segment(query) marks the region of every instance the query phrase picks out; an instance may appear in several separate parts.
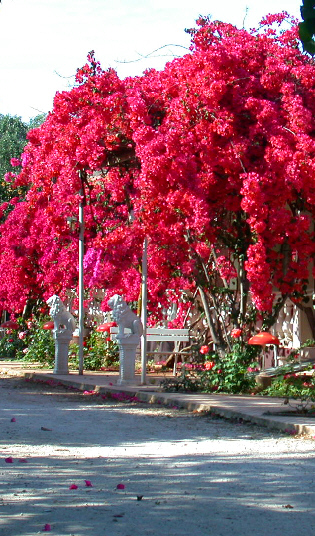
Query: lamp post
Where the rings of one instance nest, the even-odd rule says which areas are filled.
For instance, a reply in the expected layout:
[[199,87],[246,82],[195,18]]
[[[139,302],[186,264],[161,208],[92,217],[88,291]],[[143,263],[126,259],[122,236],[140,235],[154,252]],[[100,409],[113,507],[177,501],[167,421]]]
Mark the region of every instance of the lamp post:
[[79,192],[79,200],[78,219],[75,217],[68,217],[67,221],[71,230],[74,230],[76,220],[79,224],[79,250],[78,254],[79,260],[78,289],[79,305],[78,309],[79,315],[79,374],[83,376],[83,368],[84,358],[83,354],[84,330],[84,270],[83,266],[84,254],[84,233],[85,229],[84,214],[84,209],[86,202],[84,184],[87,181],[86,176],[86,172],[83,170],[79,170],[78,174],[81,182],[81,188]]
[[143,245],[142,270],[142,296],[141,319],[143,327],[143,333],[141,339],[141,384],[144,385],[146,384],[147,348],[147,257],[148,239],[145,237]]
[[79,207],[79,375],[83,375],[83,371],[84,357],[83,353],[84,331],[84,270],[83,266],[84,250],[84,231],[85,227],[84,220],[84,209],[85,203],[84,188],[83,183],[86,175],[84,171],[80,170],[79,173],[81,184]]

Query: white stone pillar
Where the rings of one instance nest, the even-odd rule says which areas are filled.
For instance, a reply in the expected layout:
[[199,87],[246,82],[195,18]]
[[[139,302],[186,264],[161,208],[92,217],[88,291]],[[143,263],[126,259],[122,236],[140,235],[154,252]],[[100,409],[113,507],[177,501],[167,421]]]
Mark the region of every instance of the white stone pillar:
[[120,357],[120,374],[117,383],[119,385],[134,383],[135,379],[135,369],[136,351],[138,346],[140,342],[140,338],[137,334],[133,334],[125,338],[117,336],[116,339],[118,343],[119,347]]
[[46,302],[50,307],[50,315],[54,321],[53,337],[55,341],[55,363],[54,374],[68,374],[68,357],[69,345],[76,327],[74,319],[72,315],[67,309],[58,295],[53,295]]
[[64,375],[69,373],[68,364],[69,344],[72,338],[72,335],[68,333],[60,333],[60,332],[56,334],[55,329],[53,335],[55,342],[55,361],[54,374]]

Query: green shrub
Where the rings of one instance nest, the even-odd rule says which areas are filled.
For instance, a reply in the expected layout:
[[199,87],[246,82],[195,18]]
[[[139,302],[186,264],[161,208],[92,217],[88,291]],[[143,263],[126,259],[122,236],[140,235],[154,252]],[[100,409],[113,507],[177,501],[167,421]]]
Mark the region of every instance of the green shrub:
[[31,335],[29,343],[27,350],[24,354],[23,359],[26,361],[36,362],[48,367],[51,368],[54,366],[55,354],[55,345],[54,340],[52,336],[51,330],[45,330],[41,329]]
[[17,359],[18,355],[25,347],[25,341],[19,338],[19,330],[8,330],[0,340],[0,357],[6,359]]
[[202,367],[190,370],[184,367],[180,376],[174,380],[166,380],[163,384],[164,390],[189,391],[198,391],[208,393],[220,392],[234,394],[251,392],[256,387],[255,374],[258,364],[255,360],[260,350],[260,348],[238,342],[233,344],[232,351],[221,357],[216,353],[212,352],[204,353],[204,362]]
[[32,362],[36,362],[46,366],[52,366],[54,361],[54,342],[51,331],[42,329],[42,325],[47,321],[47,317],[40,315],[38,319],[34,317],[26,321],[22,318],[18,318],[19,329],[16,330],[8,329],[5,334],[0,340],[0,358],[17,359]]
[[42,317],[41,319],[32,319],[32,327],[27,331],[27,335],[24,340],[25,344],[25,348],[19,352],[19,357],[28,362],[35,362],[53,369],[55,356],[55,345],[51,330],[46,330],[41,327],[48,320]]
[[[112,367],[119,368],[119,350],[118,345],[115,341],[110,340],[107,333],[101,333],[94,331],[92,331],[89,336],[84,342],[84,368],[87,370],[100,370]],[[74,367],[78,367],[78,354],[79,348],[78,344],[72,343],[70,344],[69,353],[70,357],[69,364]]]
[[282,367],[282,374],[274,379],[273,380],[271,386],[264,390],[261,394],[283,398],[284,398],[286,403],[290,404],[290,399],[293,400],[298,401],[297,409],[304,410],[308,404],[315,401],[315,379],[313,366],[310,366],[303,371],[296,371],[296,367],[293,362]]
[[199,372],[200,381],[204,392],[221,392],[234,394],[241,393],[245,393],[251,391],[256,385],[254,372],[257,370],[258,363],[254,361],[260,350],[253,346],[240,343],[233,343],[232,351],[226,354],[223,358],[214,353],[206,356],[205,369]]

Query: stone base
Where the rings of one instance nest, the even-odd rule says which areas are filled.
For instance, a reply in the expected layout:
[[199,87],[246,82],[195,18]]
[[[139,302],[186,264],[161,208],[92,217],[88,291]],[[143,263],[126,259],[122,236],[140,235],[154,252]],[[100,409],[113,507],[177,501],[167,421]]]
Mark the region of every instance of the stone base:
[[130,385],[135,383],[135,380],[133,379],[127,379],[129,380],[119,378],[117,381],[117,385]]
[[[131,344],[129,339],[125,339],[119,340],[118,338],[119,343],[120,357],[120,376],[118,382],[119,385],[134,383],[135,379],[135,366],[136,352],[137,344]],[[139,336],[138,341],[139,343]]]
[[67,369],[54,369],[53,374],[63,375],[67,375],[69,374],[69,370]]
[[68,364],[68,358],[69,346],[70,340],[68,336],[63,338],[59,337],[59,339],[55,339],[55,361],[54,374],[60,374],[60,375],[69,373]]
[[264,373],[259,373],[255,378],[257,384],[260,389],[262,390],[270,386],[272,382],[272,377]]

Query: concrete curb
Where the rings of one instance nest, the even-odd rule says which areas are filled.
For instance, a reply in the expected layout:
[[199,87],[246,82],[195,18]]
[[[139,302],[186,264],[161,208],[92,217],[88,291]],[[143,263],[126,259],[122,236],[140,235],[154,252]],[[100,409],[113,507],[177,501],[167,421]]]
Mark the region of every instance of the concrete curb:
[[225,396],[201,394],[171,393],[161,392],[149,386],[129,385],[119,386],[114,384],[95,382],[95,378],[85,380],[73,375],[69,378],[62,377],[57,375],[34,372],[24,372],[24,378],[35,381],[51,381],[75,388],[81,391],[94,391],[100,394],[108,395],[122,393],[126,395],[137,397],[140,401],[147,403],[182,408],[189,411],[206,412],[226,419],[255,424],[268,428],[294,435],[305,435],[315,437],[315,419],[308,418],[294,413],[290,416],[266,415],[269,407],[280,410],[284,401],[280,399],[272,399],[271,403],[266,397],[241,397],[230,395]]

